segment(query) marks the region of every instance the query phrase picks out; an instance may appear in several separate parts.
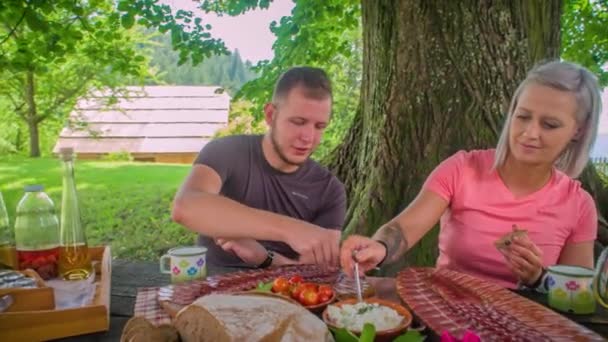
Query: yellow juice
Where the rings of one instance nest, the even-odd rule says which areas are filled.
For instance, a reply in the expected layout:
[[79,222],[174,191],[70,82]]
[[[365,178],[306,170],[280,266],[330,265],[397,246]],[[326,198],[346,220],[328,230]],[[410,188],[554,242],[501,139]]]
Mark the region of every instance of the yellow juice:
[[0,263],[1,263],[12,268],[13,269],[17,269],[18,267],[16,249],[15,251],[14,247],[8,244],[0,244]]
[[92,271],[92,267],[91,260],[87,244],[80,244],[73,246],[61,246],[59,256],[59,275],[65,280],[80,280],[88,278]]

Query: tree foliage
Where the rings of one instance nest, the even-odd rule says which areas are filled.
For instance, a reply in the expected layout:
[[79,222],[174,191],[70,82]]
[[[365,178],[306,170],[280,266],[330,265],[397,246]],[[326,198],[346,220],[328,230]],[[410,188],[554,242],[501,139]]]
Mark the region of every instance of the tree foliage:
[[608,86],[608,1],[602,0],[598,1],[590,0],[569,0],[565,2],[564,13],[562,17],[561,55],[564,59],[577,62],[587,67],[599,77],[600,83],[604,86]]
[[204,24],[202,18],[196,16],[190,11],[179,9],[174,13],[170,6],[165,4],[159,3],[159,0],[118,0],[117,10],[120,14],[121,22],[125,28],[129,28],[136,23],[147,28],[155,28],[161,33],[170,33],[172,43],[174,50],[179,51],[179,65],[183,64],[190,59],[193,65],[197,65],[207,58],[215,54],[226,54],[227,52],[224,43],[220,40],[212,37],[208,31],[212,28],[209,24]]
[[0,44],[0,64],[1,68],[0,95],[9,106],[6,115],[11,115],[23,121],[28,129],[31,156],[40,156],[39,125],[48,119],[63,120],[77,98],[85,93],[92,87],[118,87],[122,82],[122,75],[142,76],[147,73],[147,58],[136,51],[135,45],[142,37],[136,32],[123,29],[111,0],[88,1],[11,1],[0,3],[0,16],[5,24],[0,30],[0,34],[3,38]]

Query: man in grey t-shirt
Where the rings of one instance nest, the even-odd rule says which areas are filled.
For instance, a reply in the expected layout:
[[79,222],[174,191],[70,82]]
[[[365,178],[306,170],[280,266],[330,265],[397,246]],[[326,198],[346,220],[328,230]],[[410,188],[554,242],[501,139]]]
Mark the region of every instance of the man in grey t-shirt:
[[200,242],[209,248],[207,255],[209,262],[222,265],[246,265],[262,267],[292,263],[314,263],[324,265],[338,265],[340,231],[345,217],[346,198],[343,184],[326,169],[309,158],[320,142],[323,132],[329,121],[331,109],[331,86],[325,72],[318,68],[298,67],[291,69],[281,76],[275,87],[272,103],[266,104],[264,111],[269,130],[264,136],[244,135],[221,138],[208,143],[201,151],[190,174],[175,197],[173,212],[174,220],[201,235]]

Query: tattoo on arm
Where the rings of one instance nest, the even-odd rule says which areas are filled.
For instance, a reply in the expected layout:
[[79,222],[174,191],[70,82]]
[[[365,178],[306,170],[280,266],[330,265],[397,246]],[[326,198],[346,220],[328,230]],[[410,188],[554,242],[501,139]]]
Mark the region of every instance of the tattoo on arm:
[[386,244],[387,248],[386,263],[392,263],[396,261],[405,254],[409,248],[409,243],[404,235],[400,225],[396,222],[390,222],[380,228],[374,236],[373,239],[380,240]]

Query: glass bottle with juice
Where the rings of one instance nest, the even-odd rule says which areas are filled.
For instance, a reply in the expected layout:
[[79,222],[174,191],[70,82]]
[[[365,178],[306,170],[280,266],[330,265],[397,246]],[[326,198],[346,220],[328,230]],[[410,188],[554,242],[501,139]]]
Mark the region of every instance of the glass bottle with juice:
[[18,263],[18,268],[23,269],[32,268],[39,274],[41,278],[46,280],[57,277],[57,264],[59,257],[59,223],[55,211],[53,202],[44,191],[43,185],[31,185],[25,187],[25,193],[17,207],[17,212],[14,229]]
[[14,242],[13,233],[9,223],[9,219],[7,210],[4,202],[2,197],[2,193],[0,193],[0,268],[18,269],[16,254],[14,247]]
[[63,186],[61,215],[59,273],[64,280],[80,280],[88,278],[92,271],[92,266],[84,229],[82,225],[79,205],[74,176],[74,153],[72,148],[62,148],[59,155],[63,163]]

